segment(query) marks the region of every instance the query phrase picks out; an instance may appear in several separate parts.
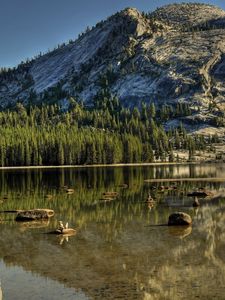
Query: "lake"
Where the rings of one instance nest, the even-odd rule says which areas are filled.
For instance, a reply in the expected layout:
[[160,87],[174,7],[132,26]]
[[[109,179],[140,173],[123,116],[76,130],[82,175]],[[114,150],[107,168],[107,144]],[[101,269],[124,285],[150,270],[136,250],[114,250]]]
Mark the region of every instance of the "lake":
[[[225,164],[189,165],[165,165],[137,167],[118,167],[4,170],[0,170],[0,210],[43,208],[54,209],[55,215],[50,221],[22,223],[14,222],[15,214],[0,214],[0,280],[1,284],[0,299],[8,300],[45,299],[76,299],[81,300],[94,299],[141,299],[145,300],[168,299],[225,299],[225,179]],[[169,214],[176,211],[182,211],[191,215],[194,224],[190,227],[177,227],[159,226],[167,223]],[[215,195],[216,199],[200,199],[201,206],[197,208],[192,207],[193,198],[187,197],[188,192],[201,188],[209,190]],[[45,234],[56,228],[59,219],[78,231],[75,236],[68,237]],[[191,181],[165,182],[169,178],[201,178],[200,180]],[[106,201],[105,192],[118,192],[118,196],[111,201]],[[145,203],[149,193],[155,200],[154,205]],[[217,178],[221,180],[204,181],[202,178]],[[144,182],[148,179],[162,179],[156,182]],[[67,193],[66,189],[73,189],[72,193]],[[169,186],[166,189],[160,186]]]

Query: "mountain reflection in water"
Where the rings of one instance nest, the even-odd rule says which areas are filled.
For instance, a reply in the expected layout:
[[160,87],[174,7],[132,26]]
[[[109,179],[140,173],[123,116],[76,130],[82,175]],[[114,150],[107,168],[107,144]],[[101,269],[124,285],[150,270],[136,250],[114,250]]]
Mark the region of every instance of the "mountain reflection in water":
[[[0,256],[1,262],[0,274],[4,299],[66,299],[192,299],[196,297],[200,299],[224,299],[225,285],[225,215],[225,203],[224,198],[225,182],[177,182],[177,190],[162,191],[157,188],[163,184],[163,178],[198,177],[225,177],[225,165],[182,165],[146,167],[135,167],[68,169],[5,170],[0,173],[0,188],[1,210],[25,209],[39,207],[54,209],[56,213],[55,217],[48,222],[22,223],[15,223],[13,214],[0,214]],[[169,228],[165,226],[154,226],[160,224],[166,224],[170,213],[179,210],[189,213],[193,219],[193,226],[185,228]],[[192,199],[186,197],[187,192],[199,187],[209,189],[220,196],[214,201],[202,199],[200,208],[192,208]],[[45,234],[56,227],[59,220],[69,223],[70,227],[77,229],[77,235],[69,237],[61,237]],[[119,196],[111,201],[100,201],[104,192],[118,192]],[[150,210],[146,201],[149,191],[155,200],[155,204]],[[162,178],[162,183],[145,183],[144,179]],[[68,188],[75,189],[73,194],[65,193]]]

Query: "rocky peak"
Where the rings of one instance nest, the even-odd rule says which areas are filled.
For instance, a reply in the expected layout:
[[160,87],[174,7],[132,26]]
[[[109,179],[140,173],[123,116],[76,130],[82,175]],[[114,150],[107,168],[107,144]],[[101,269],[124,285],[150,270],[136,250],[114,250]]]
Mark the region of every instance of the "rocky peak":
[[145,18],[141,12],[140,12],[135,8],[130,8],[130,7],[121,11],[113,16],[112,19],[116,23],[113,25],[115,25],[121,22],[124,27],[124,28],[128,33],[133,35],[137,37],[141,36],[149,30],[149,21]]
[[120,15],[123,16],[128,16],[132,17],[137,18],[141,17],[141,13],[135,8],[127,7],[129,8],[126,8],[120,12]]
[[225,11],[215,6],[206,4],[194,3],[183,3],[179,4],[170,4],[157,9],[157,10],[150,14],[150,16],[154,17],[169,24],[174,27],[178,28],[186,26],[192,26],[192,27],[209,22],[217,21],[225,18]]

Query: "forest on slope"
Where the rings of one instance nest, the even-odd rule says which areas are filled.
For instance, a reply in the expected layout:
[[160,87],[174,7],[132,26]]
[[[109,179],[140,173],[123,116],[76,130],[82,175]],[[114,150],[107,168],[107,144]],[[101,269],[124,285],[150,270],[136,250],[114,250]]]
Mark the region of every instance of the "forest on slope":
[[174,108],[170,106],[163,106],[157,110],[153,103],[148,105],[143,102],[141,108],[124,108],[116,97],[105,97],[101,101],[96,100],[95,107],[89,108],[71,98],[69,109],[65,111],[58,104],[25,107],[19,102],[14,109],[0,112],[0,166],[76,165],[95,164],[134,163],[160,161],[179,161],[179,157],[174,155],[174,150],[183,149],[188,150],[190,161],[196,150],[205,151],[214,142],[218,142],[217,135],[207,137],[188,134],[182,124],[177,128],[165,131],[161,122],[172,116],[183,116],[189,113],[189,106],[179,104]]

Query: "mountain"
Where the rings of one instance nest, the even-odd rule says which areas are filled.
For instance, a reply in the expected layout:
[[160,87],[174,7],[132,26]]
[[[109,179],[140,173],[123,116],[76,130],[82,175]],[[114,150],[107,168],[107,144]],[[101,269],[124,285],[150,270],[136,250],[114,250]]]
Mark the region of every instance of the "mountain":
[[180,119],[171,119],[164,123],[165,128],[178,125],[181,120],[188,129],[201,133],[208,132],[215,132],[224,135],[225,89],[225,11],[217,7],[204,4],[187,3],[164,6],[149,14],[143,13],[134,8],[128,8],[99,23],[93,28],[80,35],[78,39],[62,45],[50,52],[23,63],[17,67],[10,70],[2,70],[0,76],[0,104],[3,109],[13,105],[19,101],[25,104],[34,103],[59,101],[65,108],[68,104],[68,98],[73,97],[83,100],[86,105],[93,105],[93,100],[97,97],[104,96],[104,91],[117,96],[125,106],[140,106],[142,101],[155,103],[158,107],[168,105],[174,106],[178,103],[186,103],[191,110],[191,114]]

